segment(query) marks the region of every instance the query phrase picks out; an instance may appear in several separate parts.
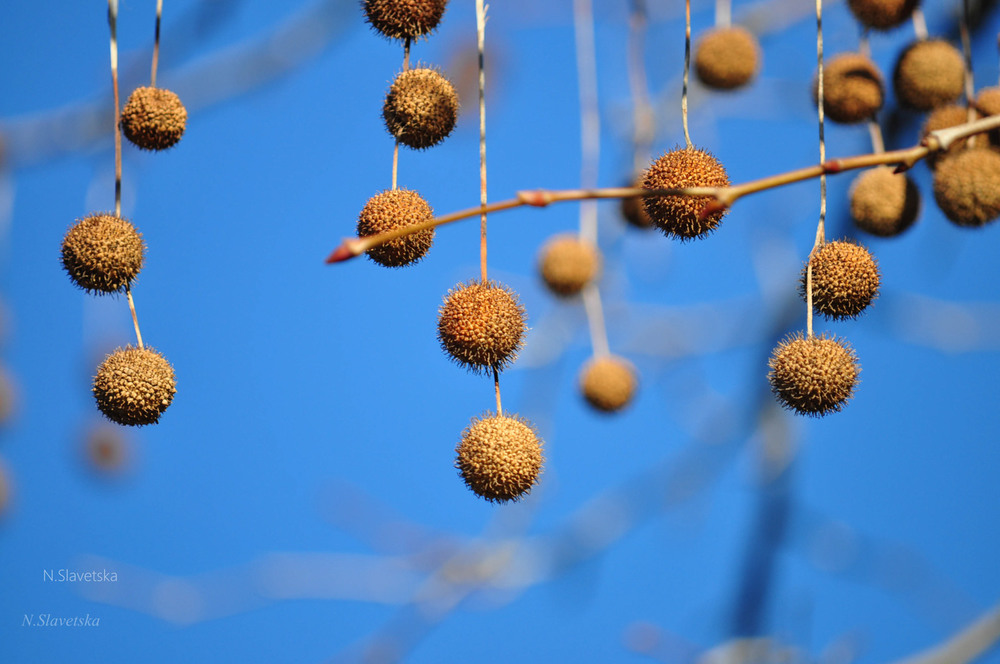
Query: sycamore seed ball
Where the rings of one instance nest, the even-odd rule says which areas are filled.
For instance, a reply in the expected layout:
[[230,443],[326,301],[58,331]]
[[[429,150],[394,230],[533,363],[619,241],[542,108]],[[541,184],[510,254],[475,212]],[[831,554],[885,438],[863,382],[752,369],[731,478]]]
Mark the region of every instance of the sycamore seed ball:
[[630,403],[637,389],[638,381],[635,369],[632,364],[623,358],[614,355],[593,358],[584,365],[579,378],[581,391],[587,402],[597,410],[608,413],[619,411]]
[[974,147],[942,160],[935,171],[933,185],[935,200],[948,219],[957,225],[965,227],[980,227],[1000,217],[1000,154],[987,147]]
[[896,64],[893,80],[897,99],[902,105],[919,110],[929,110],[955,101],[962,94],[965,76],[965,64],[961,53],[947,41],[938,39],[915,41],[902,52]]
[[493,502],[517,501],[527,495],[537,481],[544,462],[543,445],[530,423],[517,416],[489,415],[482,418],[475,418],[462,435],[461,441],[456,449],[457,459],[455,464],[467,486],[480,497]]
[[[966,107],[955,104],[949,104],[934,109],[928,116],[922,129],[922,137],[926,137],[931,132],[964,124],[969,121],[969,111]],[[964,149],[968,141],[967,137],[953,141],[947,150],[942,152],[934,151],[927,154],[927,162],[932,168],[936,168],[938,161],[944,156],[954,154]],[[972,119],[976,119],[974,110]]]
[[122,110],[121,117],[121,127],[127,139],[139,148],[147,150],[163,150],[175,145],[181,138],[186,128],[187,112],[177,95],[169,90],[149,87],[139,87],[131,94]]
[[1000,87],[993,86],[981,89],[975,98],[974,105],[981,115],[985,117],[1000,114]]
[[440,143],[450,134],[456,123],[459,105],[456,91],[450,82],[436,70],[427,68],[417,68],[401,72],[392,83],[383,105],[383,118],[388,130],[400,143],[415,149],[424,149]]
[[122,291],[132,283],[143,266],[145,246],[141,235],[130,222],[110,213],[95,213],[77,222],[67,233],[62,243],[61,254],[62,265],[74,283],[90,293],[111,293]]
[[363,7],[367,22],[376,30],[389,39],[406,40],[426,36],[436,28],[446,10],[447,0],[365,0]]
[[99,410],[110,420],[122,425],[138,426],[156,423],[161,415],[171,403],[176,391],[176,384],[173,370],[169,362],[159,353],[150,347],[138,348],[129,346],[108,355],[97,371],[93,384],[93,391]]
[[[865,121],[873,117],[884,104],[884,87],[881,74],[875,64],[867,57],[858,53],[843,53],[835,56],[824,65],[824,112],[833,121],[846,124],[852,124]],[[814,101],[818,100],[818,76],[813,85]]]
[[859,22],[864,26],[878,30],[888,30],[897,26],[909,19],[918,4],[918,0],[848,0],[849,8]]
[[[427,202],[415,191],[400,188],[381,192],[370,199],[361,211],[357,224],[357,233],[359,237],[371,236],[431,220],[433,216],[433,211]],[[366,253],[370,259],[386,267],[400,267],[412,264],[420,260],[429,250],[433,242],[435,229],[429,228],[388,241],[381,245],[368,249]]]
[[[694,187],[725,187],[731,183],[723,166],[709,152],[693,148],[678,148],[661,156],[647,169],[642,186],[647,189]],[[711,199],[682,196],[647,196],[643,200],[645,210],[652,222],[669,237],[687,240],[706,236],[717,227],[727,210],[723,209],[713,212],[702,219],[699,214],[708,206]]]
[[708,87],[727,90],[737,88],[749,83],[759,69],[760,51],[756,37],[743,27],[731,27],[710,29],[696,45],[694,57],[695,72],[700,80]]
[[596,278],[600,270],[601,260],[599,250],[593,244],[582,239],[576,234],[563,234],[551,238],[542,248],[539,259],[539,271],[545,284],[551,292],[559,296],[571,296],[580,292],[585,286]]
[[526,331],[526,315],[515,294],[508,288],[492,281],[482,282],[477,280],[457,286],[449,291],[439,311],[438,324],[438,338],[444,350],[454,361],[474,372],[486,372],[494,369],[501,370],[514,361],[517,353],[523,345],[523,338]]
[[[830,319],[841,319],[857,317],[877,297],[880,284],[880,275],[876,261],[866,248],[848,241],[826,242],[812,257],[812,270],[813,306],[816,311]],[[800,282],[800,294],[806,299],[807,263],[802,272]]]
[[916,184],[904,173],[895,173],[891,167],[881,166],[864,171],[852,183],[850,193],[850,210],[856,226],[861,230],[880,237],[891,237],[899,235],[913,225],[917,218],[920,210],[920,195]]
[[853,350],[845,341],[823,336],[806,338],[799,333],[782,341],[774,350],[769,363],[770,371],[768,378],[772,390],[782,406],[798,413],[817,417],[841,410],[852,395],[858,381],[860,366]]

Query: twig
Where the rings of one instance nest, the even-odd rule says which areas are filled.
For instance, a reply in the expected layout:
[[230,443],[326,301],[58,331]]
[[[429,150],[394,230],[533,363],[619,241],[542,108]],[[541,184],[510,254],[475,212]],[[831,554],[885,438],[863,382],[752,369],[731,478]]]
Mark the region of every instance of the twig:
[[[816,253],[825,242],[825,222],[827,198],[826,173],[822,172],[820,176],[820,211],[814,243],[808,258],[806,279],[807,335],[811,340],[813,336],[813,260]],[[824,79],[822,16],[822,0],[816,0],[818,80],[817,85],[819,141],[820,162],[825,163]]]
[[110,30],[110,54],[113,89],[114,117],[115,174],[115,215],[121,217],[122,161],[121,133],[119,128],[120,120],[120,102],[118,80],[118,52],[116,31],[118,8],[118,0],[108,0],[108,18]]
[[685,0],[685,55],[683,77],[682,100],[682,119],[685,141],[687,149],[692,149],[693,145],[690,137],[688,123],[688,90],[690,66],[691,35],[690,0]]
[[125,292],[126,294],[129,307],[133,321],[139,350],[144,348],[143,343],[132,294],[130,287],[126,286]]
[[[485,28],[487,8],[482,0],[476,0],[477,43],[478,55],[479,120],[480,140],[479,150],[480,166],[480,255],[481,279],[484,285],[487,281],[488,267],[487,258],[487,173],[486,148],[485,63]],[[499,383],[497,375],[496,380],[496,386],[498,406],[498,415],[500,414],[499,401]]]

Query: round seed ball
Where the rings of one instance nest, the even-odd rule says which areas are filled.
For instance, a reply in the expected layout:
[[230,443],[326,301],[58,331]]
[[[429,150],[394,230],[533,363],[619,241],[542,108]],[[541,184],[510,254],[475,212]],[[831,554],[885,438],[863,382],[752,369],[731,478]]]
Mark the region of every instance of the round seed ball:
[[176,384],[173,369],[169,363],[160,353],[149,347],[139,348],[129,346],[108,355],[97,371],[93,384],[93,391],[99,410],[110,420],[122,425],[136,426],[156,423],[161,415],[171,403],[176,391]]
[[629,361],[617,356],[594,357],[584,365],[579,378],[581,392],[588,403],[599,411],[610,413],[618,411],[630,403],[637,389],[638,381],[635,369]]
[[861,370],[855,353],[846,341],[824,336],[805,338],[799,333],[783,340],[774,350],[769,363],[770,372],[768,376],[772,391],[783,406],[800,414],[821,417],[827,413],[840,411],[853,394]]
[[[949,104],[937,108],[928,115],[922,130],[922,137],[926,137],[931,132],[964,124],[969,121],[969,112],[966,107],[955,104]],[[953,141],[947,151],[929,153],[926,158],[928,163],[932,168],[936,167],[938,160],[947,155],[954,154],[965,148],[968,138]]]
[[[731,183],[724,168],[709,152],[693,148],[678,148],[661,156],[647,169],[642,186],[647,189],[695,187],[726,187]],[[712,199],[683,196],[648,196],[643,199],[644,209],[654,225],[668,236],[685,240],[704,237],[717,227],[727,210],[723,209],[713,212],[703,219],[698,217]]]
[[850,210],[856,226],[861,230],[880,237],[892,237],[900,234],[909,228],[917,219],[920,209],[920,197],[917,185],[904,173],[894,173],[892,168],[884,165],[864,171],[852,183],[850,194]]
[[438,338],[444,350],[455,362],[476,373],[495,369],[499,371],[514,361],[517,353],[523,345],[523,337],[526,331],[526,315],[515,294],[508,288],[492,281],[483,282],[477,280],[461,284],[449,291],[439,312],[438,323]]
[[147,150],[161,150],[174,146],[181,138],[186,128],[187,111],[176,94],[168,90],[149,87],[139,87],[130,95],[121,113],[121,127],[127,139],[139,148]]
[[[884,87],[881,74],[875,64],[867,57],[858,53],[843,53],[835,56],[824,65],[824,112],[833,121],[846,124],[858,123],[873,118],[884,103]],[[818,77],[813,86],[814,103],[818,98]]]
[[849,8],[859,22],[864,26],[878,30],[888,30],[898,26],[909,19],[918,3],[918,0],[848,0]]
[[965,227],[980,227],[1000,216],[1000,154],[987,147],[974,147],[941,161],[935,171],[933,184],[935,200],[948,219],[957,225]]
[[760,58],[760,50],[756,37],[742,26],[741,27],[717,28],[707,31],[696,46],[694,62],[696,75],[708,87],[727,90],[737,88],[750,82],[758,70]]
[[405,40],[425,36],[434,30],[440,21],[446,8],[447,0],[365,0],[363,8],[367,22],[376,30],[389,39]]
[[551,292],[559,296],[570,296],[579,293],[585,286],[596,278],[600,270],[601,260],[599,250],[592,243],[584,241],[577,234],[563,234],[551,238],[542,248],[539,259],[539,271],[545,284]]
[[[642,197],[621,198],[620,207],[621,215],[629,225],[644,230],[652,227],[652,222],[646,213]],[[644,172],[624,186],[635,187],[642,187],[645,175]]]
[[[434,216],[430,206],[417,192],[406,189],[395,189],[381,192],[370,198],[360,213],[357,225],[357,233],[359,237],[371,236],[431,220]],[[420,260],[429,250],[433,243],[435,228],[428,228],[392,240],[367,250],[366,254],[373,261],[387,267],[400,267],[412,264]]]
[[947,41],[938,39],[915,41],[901,53],[895,67],[893,81],[897,99],[902,105],[919,110],[929,110],[955,101],[962,93],[964,84],[965,66],[962,54]]
[[450,134],[456,123],[458,111],[458,97],[452,84],[438,71],[428,68],[417,68],[401,72],[392,83],[383,105],[383,118],[389,132],[401,143],[411,148],[422,149],[438,144]]
[[[812,257],[813,306],[815,310],[830,319],[841,319],[857,317],[877,296],[880,283],[880,275],[876,261],[866,248],[848,241],[835,241],[824,244]],[[800,282],[800,293],[805,300],[808,262],[802,271]]]
[[61,254],[62,265],[74,283],[90,293],[111,293],[121,291],[130,285],[143,266],[145,246],[141,235],[130,222],[110,213],[96,213],[78,221],[67,233],[62,243]]
[[530,423],[517,416],[490,415],[475,419],[463,432],[461,440],[456,449],[457,457],[455,464],[467,486],[479,496],[493,502],[517,501],[527,495],[537,481],[544,462],[543,445]]

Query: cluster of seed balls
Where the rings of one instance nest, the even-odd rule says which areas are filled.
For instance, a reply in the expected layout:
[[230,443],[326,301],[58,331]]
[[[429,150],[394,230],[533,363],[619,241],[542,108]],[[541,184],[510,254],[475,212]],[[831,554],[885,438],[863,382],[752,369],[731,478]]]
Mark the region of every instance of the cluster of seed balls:
[[[130,288],[143,266],[146,249],[142,236],[130,221],[112,213],[99,212],[77,221],[64,236],[61,249],[61,262],[71,281],[88,293],[97,295],[123,293]],[[154,424],[171,403],[176,392],[176,383],[172,367],[162,354],[152,348],[127,346],[109,354],[97,370],[92,389],[99,410],[110,420],[118,424],[135,426]],[[144,150],[162,150],[175,145],[180,139],[186,124],[186,111],[175,94],[163,89],[144,87],[134,90],[121,113],[121,130],[132,143]]]

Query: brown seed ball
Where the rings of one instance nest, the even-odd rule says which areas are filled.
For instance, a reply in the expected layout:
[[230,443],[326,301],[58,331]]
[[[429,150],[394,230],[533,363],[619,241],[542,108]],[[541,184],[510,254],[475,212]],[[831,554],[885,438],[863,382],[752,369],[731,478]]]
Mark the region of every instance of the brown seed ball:
[[894,173],[892,168],[884,165],[864,171],[852,183],[850,194],[850,210],[856,225],[861,230],[880,237],[890,237],[899,235],[913,225],[919,215],[920,207],[920,195],[916,184],[904,173]]
[[121,112],[121,127],[127,139],[139,148],[147,150],[163,150],[176,144],[181,138],[186,128],[187,112],[177,95],[169,90],[149,87],[139,87],[130,96]]
[[145,254],[145,245],[140,234],[130,222],[110,213],[96,213],[78,221],[67,233],[62,243],[61,258],[64,269],[78,286],[91,293],[113,293],[123,290],[131,284],[142,268]]
[[[824,112],[833,121],[846,124],[858,123],[872,118],[882,106],[884,101],[884,87],[882,77],[876,65],[867,57],[858,53],[842,53],[835,56],[824,65]],[[818,98],[818,77],[813,86],[814,103]]]
[[97,371],[93,384],[93,391],[99,410],[110,420],[122,425],[136,426],[156,423],[161,415],[171,403],[176,391],[176,384],[173,369],[167,360],[152,348],[136,348],[129,346],[108,355]]
[[[812,264],[813,307],[818,312],[830,319],[841,319],[857,317],[877,296],[880,283],[880,275],[876,261],[866,248],[848,241],[827,242],[813,255]],[[800,293],[805,300],[808,262],[802,271],[800,282]]]
[[849,8],[859,22],[864,26],[878,30],[888,30],[898,26],[909,19],[918,3],[918,0],[848,0]]
[[462,438],[456,449],[457,459],[455,464],[467,486],[479,496],[493,502],[517,501],[527,495],[537,481],[544,462],[543,445],[530,423],[517,416],[489,415],[482,418],[474,418],[470,426],[463,431]]
[[[647,189],[694,187],[725,187],[731,183],[723,166],[709,152],[693,148],[678,148],[661,156],[647,169],[642,186]],[[698,217],[711,199],[681,196],[649,196],[644,198],[644,209],[653,223],[668,236],[685,240],[704,237],[717,227],[727,210],[723,209],[713,212],[703,219]]]
[[[949,104],[937,108],[929,114],[922,129],[922,138],[925,138],[931,132],[964,124],[969,121],[969,111],[966,107],[954,104]],[[929,153],[926,158],[929,166],[936,168],[939,159],[947,155],[954,154],[965,148],[968,139],[964,138],[953,142],[946,151]],[[975,111],[973,111],[973,119],[975,119]]]
[[745,85],[754,77],[758,69],[760,58],[760,49],[756,37],[746,29],[741,27],[709,29],[696,45],[694,59],[695,71],[699,79],[708,87],[729,90]]
[[[652,222],[645,210],[643,199],[642,197],[621,198],[620,208],[621,214],[627,223],[633,227],[645,230],[652,227]],[[624,186],[632,187],[642,187],[645,174],[643,173]]]
[[800,414],[818,416],[839,411],[852,396],[861,369],[855,353],[846,341],[824,336],[805,338],[799,333],[783,340],[774,350],[769,363],[770,372],[768,378],[773,392],[783,406]]
[[957,225],[965,227],[980,227],[1000,216],[1000,154],[987,147],[974,147],[942,160],[935,171],[933,184],[935,200],[948,219]]
[[582,240],[577,234],[563,234],[551,238],[542,248],[539,259],[539,271],[544,282],[551,292],[559,296],[569,296],[577,294],[589,283],[596,279],[601,267],[601,257],[598,249],[592,243]]
[[637,389],[638,381],[635,369],[629,361],[617,356],[594,357],[584,365],[579,378],[581,391],[587,402],[597,410],[609,413],[618,411],[630,403]]
[[460,284],[449,291],[439,312],[438,325],[438,338],[445,352],[456,362],[474,372],[483,372],[494,369],[501,370],[514,361],[517,353],[523,345],[523,338],[526,331],[526,315],[515,294],[506,287],[491,281],[484,283],[478,280]]
[[974,105],[978,112],[984,117],[1000,114],[1000,87],[994,87],[981,88],[975,99]]
[[902,52],[897,61],[893,79],[897,100],[903,105],[914,109],[926,111],[955,101],[962,93],[964,84],[965,68],[963,56],[956,48],[946,41],[938,39],[915,41]]
[[438,144],[450,134],[456,123],[459,105],[457,95],[451,83],[435,69],[417,68],[401,72],[394,80],[386,97],[383,108],[383,118],[389,132],[401,143],[411,148],[422,149]]
[[434,30],[440,21],[446,8],[447,0],[365,0],[363,8],[367,22],[380,33],[390,39],[406,40],[425,36]]
[[[357,225],[357,233],[359,237],[371,236],[431,220],[434,216],[430,206],[417,192],[406,189],[394,189],[378,193],[368,201],[360,213]],[[376,247],[369,248],[366,253],[370,259],[386,267],[400,267],[412,264],[420,260],[429,250],[433,242],[435,229],[429,228],[394,239]]]

